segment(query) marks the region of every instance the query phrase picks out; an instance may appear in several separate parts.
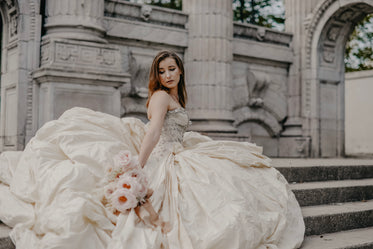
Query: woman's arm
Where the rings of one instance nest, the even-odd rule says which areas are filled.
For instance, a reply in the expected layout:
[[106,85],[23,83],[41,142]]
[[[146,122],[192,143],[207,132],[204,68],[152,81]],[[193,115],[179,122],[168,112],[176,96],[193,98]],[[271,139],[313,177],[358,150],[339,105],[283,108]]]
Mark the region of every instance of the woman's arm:
[[153,149],[159,140],[165,116],[167,112],[170,100],[169,94],[164,91],[156,91],[151,97],[149,104],[148,111],[148,115],[151,120],[150,124],[141,145],[139,156],[139,163],[143,168],[145,164]]

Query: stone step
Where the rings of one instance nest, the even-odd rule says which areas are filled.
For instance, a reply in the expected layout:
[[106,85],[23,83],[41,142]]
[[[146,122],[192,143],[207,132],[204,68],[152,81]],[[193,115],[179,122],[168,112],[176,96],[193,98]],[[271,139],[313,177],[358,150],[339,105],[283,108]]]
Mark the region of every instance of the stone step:
[[317,235],[361,228],[369,227],[373,226],[373,200],[362,202],[354,202],[342,203],[323,205],[302,207],[302,212],[306,226],[305,236]]
[[289,183],[298,182],[304,182],[337,180],[358,179],[373,178],[373,159],[273,159],[272,165],[283,174]]
[[361,201],[373,199],[373,178],[368,179],[352,180],[313,182],[290,184],[290,187],[294,193],[300,205],[303,206],[320,205],[334,203],[348,202]]
[[9,232],[12,230],[10,228],[2,223],[0,223],[0,249],[13,249],[15,248],[9,236]]
[[357,229],[327,234],[310,236],[306,237],[302,245],[301,249],[373,249],[373,227],[369,227],[367,228]]

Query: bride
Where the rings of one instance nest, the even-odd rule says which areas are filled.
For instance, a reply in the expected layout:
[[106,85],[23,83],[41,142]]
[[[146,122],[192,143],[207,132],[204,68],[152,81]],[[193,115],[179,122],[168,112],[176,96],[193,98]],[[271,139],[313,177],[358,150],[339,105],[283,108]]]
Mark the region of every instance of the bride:
[[[185,107],[187,98],[185,87],[183,63],[174,52],[162,51],[155,57],[151,69],[149,82],[148,117],[150,121],[146,126],[136,118],[120,118],[83,108],[74,108],[65,112],[60,118],[44,125],[27,145],[23,152],[3,152],[0,157],[0,220],[12,228],[10,236],[18,249],[124,249],[159,249],[163,248],[176,249],[283,249],[298,248],[302,242],[305,228],[299,206],[284,177],[270,165],[270,159],[261,154],[261,148],[248,142],[216,141],[194,132],[185,132],[190,122]],[[142,222],[134,210],[116,216],[102,203],[103,195],[105,167],[113,163],[113,156],[123,149],[129,150],[134,155],[138,155],[139,162],[148,178],[153,193],[149,200],[160,218],[170,226],[166,231],[147,222]],[[148,214],[140,207],[140,216],[146,221]]]

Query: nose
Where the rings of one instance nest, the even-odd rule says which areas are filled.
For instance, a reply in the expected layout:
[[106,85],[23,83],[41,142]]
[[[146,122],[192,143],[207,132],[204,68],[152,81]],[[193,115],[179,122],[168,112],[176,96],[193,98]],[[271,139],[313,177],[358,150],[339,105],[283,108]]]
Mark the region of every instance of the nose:
[[166,73],[166,77],[169,78],[170,77],[170,73],[167,71]]

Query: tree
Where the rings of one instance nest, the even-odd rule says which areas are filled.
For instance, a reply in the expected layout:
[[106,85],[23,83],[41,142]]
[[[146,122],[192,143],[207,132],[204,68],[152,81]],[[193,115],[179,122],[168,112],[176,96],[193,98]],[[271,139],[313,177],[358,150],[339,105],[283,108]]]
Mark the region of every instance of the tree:
[[145,2],[148,3],[148,4],[162,7],[174,9],[178,10],[182,10],[182,0],[153,0]]
[[345,71],[348,72],[365,70],[369,70],[373,69],[373,14],[367,15],[364,19],[357,24],[348,41],[347,41],[345,53]]
[[285,18],[284,10],[282,0],[233,0],[233,13],[235,21],[239,21],[243,23],[249,23],[261,26],[272,28],[277,27],[277,29],[283,29]]
[[182,0],[125,0],[131,2],[139,3],[143,4],[143,3],[156,6],[168,8],[179,10],[182,10]]

